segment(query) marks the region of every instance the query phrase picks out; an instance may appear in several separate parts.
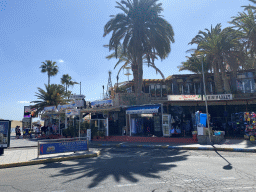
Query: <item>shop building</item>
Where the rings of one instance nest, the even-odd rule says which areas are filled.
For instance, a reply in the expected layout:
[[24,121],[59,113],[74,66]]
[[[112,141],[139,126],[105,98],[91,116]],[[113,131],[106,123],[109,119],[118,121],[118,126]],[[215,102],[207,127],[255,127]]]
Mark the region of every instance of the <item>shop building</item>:
[[[143,79],[143,92],[142,97],[145,105],[159,104],[162,105],[162,114],[170,115],[171,130],[174,127],[179,127],[182,136],[191,135],[191,132],[196,129],[193,124],[194,119],[193,118],[195,112],[200,111],[206,114],[202,75],[198,74],[186,74],[184,75],[173,75],[166,78],[165,80],[161,79]],[[235,92],[228,94],[217,94],[215,91],[215,87],[213,74],[206,74],[206,92],[208,103],[209,113],[211,117],[211,125],[221,130],[229,130],[228,125],[232,122],[231,115],[235,113],[248,112],[252,112],[256,111],[256,76],[254,71],[246,71],[242,72],[239,72],[235,81]],[[117,105],[121,107],[126,106],[133,106],[136,102],[136,97],[132,90],[134,90],[133,81],[125,82],[119,88],[113,99]],[[130,124],[134,124],[134,121],[141,125],[142,124],[139,119],[140,114],[135,114],[137,115],[126,118],[134,119]],[[164,134],[163,122],[160,122],[162,133],[156,136],[168,136],[167,131]],[[146,115],[151,122],[151,126],[154,127],[154,115]],[[131,129],[131,133],[133,133],[133,127],[127,127]],[[161,121],[163,121],[163,117],[160,117]]]

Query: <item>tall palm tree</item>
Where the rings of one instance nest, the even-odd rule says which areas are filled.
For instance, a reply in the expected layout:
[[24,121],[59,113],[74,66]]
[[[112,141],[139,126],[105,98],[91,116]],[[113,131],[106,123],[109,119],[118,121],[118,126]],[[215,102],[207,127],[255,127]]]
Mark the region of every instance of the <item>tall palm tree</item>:
[[[132,71],[134,71],[134,64],[131,55],[127,54],[127,53],[125,54],[123,50],[121,45],[120,45],[117,50],[117,55],[118,61],[114,67],[114,70],[120,63],[124,63],[123,64],[120,68],[117,74],[118,77],[122,69],[125,69],[127,67],[131,67]],[[150,61],[151,62],[148,62],[146,53],[143,57],[143,63],[149,67],[151,67],[155,69],[156,73],[160,73],[160,74],[164,80],[165,78],[161,70],[155,66],[154,62]],[[112,53],[105,58],[109,59],[116,58],[115,53]],[[158,59],[158,57],[156,56],[153,58],[153,55],[151,55],[151,58],[156,59]],[[134,76],[133,80],[135,81],[136,79]],[[133,74],[134,75],[136,75],[135,71]]]
[[115,16],[110,16],[112,17],[106,24],[104,28],[104,37],[108,34],[112,32],[112,35],[109,42],[109,51],[114,50],[117,58],[117,49],[119,44],[122,44],[125,55],[127,53],[131,56],[134,69],[133,71],[134,77],[138,78],[137,84],[135,84],[135,89],[136,93],[141,93],[142,89],[143,69],[143,57],[146,53],[148,62],[152,61],[152,63],[154,62],[149,53],[157,53],[161,59],[165,59],[171,51],[171,42],[174,43],[174,33],[172,27],[160,14],[163,10],[161,2],[157,4],[158,0],[123,0],[119,3],[118,1],[116,8],[121,9],[124,13],[120,13]]
[[247,12],[240,12],[239,11],[238,16],[232,17],[234,19],[230,22],[229,23],[233,25],[233,28],[237,29],[237,30],[242,32],[243,36],[241,40],[242,40],[243,46],[242,46],[244,53],[248,56],[247,61],[248,62],[244,63],[243,68],[255,68],[256,48],[256,18],[255,13],[256,7],[253,13],[253,10],[250,8],[246,8]]
[[[224,93],[222,92],[230,93],[230,85],[226,75],[227,69],[227,62],[230,61],[230,58],[238,58],[237,49],[242,45],[238,42],[241,38],[241,33],[235,30],[230,27],[224,28],[226,29],[221,30],[221,24],[217,24],[214,28],[208,29],[204,29],[208,32],[199,31],[198,35],[195,36],[189,44],[197,44],[197,48],[195,51],[195,55],[201,55],[206,57],[211,60],[211,65],[214,70],[214,76],[216,92],[219,93]],[[229,65],[232,69],[234,67],[231,62]]]
[[72,77],[67,74],[63,74],[63,75],[61,79],[61,83],[65,86],[66,92],[67,95],[67,88],[69,88],[69,86],[72,86],[79,83],[76,83],[78,82],[72,81]]
[[57,107],[59,105],[68,103],[69,100],[65,99],[65,87],[61,85],[56,84],[46,85],[45,83],[45,90],[42,90],[44,89],[38,87],[38,91],[35,96],[36,96],[38,100],[30,102],[36,104],[32,106],[36,108],[38,108],[37,113],[41,112],[46,106],[55,106]]
[[45,62],[41,62],[44,64],[40,66],[42,74],[43,73],[45,73],[46,72],[48,76],[48,87],[50,84],[50,77],[53,76],[57,75],[58,71],[58,65],[57,67],[56,62],[52,62],[51,60],[46,60]]

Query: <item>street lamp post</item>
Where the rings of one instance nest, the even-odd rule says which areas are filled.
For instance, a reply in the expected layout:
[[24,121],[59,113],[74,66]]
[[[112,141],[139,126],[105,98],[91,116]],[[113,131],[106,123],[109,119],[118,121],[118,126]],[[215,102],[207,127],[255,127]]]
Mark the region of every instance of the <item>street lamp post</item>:
[[211,139],[211,130],[209,122],[208,106],[207,101],[206,91],[205,78],[204,73],[203,60],[203,56],[202,58],[202,69],[203,79],[204,91],[205,101],[206,109],[207,119],[208,129],[210,144],[212,142]]
[[104,85],[102,86],[103,88],[103,100],[104,98]]

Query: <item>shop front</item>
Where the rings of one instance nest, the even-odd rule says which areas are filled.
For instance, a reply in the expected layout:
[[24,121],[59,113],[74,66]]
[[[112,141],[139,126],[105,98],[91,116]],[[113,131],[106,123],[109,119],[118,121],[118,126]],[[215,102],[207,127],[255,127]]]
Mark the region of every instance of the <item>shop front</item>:
[[[208,106],[208,110],[210,117],[210,125],[214,133],[218,134],[220,132],[224,134],[226,138],[240,138],[244,137],[248,139],[252,136],[255,136],[254,132],[256,123],[254,119],[254,113],[256,110],[256,104],[255,106],[256,99],[252,98],[247,98],[242,99],[238,98],[231,94],[220,94],[218,95],[207,95]],[[185,96],[187,95],[180,96],[176,95],[168,95],[168,102],[163,102],[164,108],[164,113],[171,114],[173,120],[177,119],[178,124],[177,128],[180,127],[182,135],[189,136],[193,131],[197,131],[197,125],[196,112],[198,111],[201,113],[206,113],[205,100],[205,96],[201,97],[200,95]],[[249,114],[250,119],[245,117],[248,117],[244,114]],[[175,127],[172,120],[172,128]]]
[[162,105],[158,104],[159,105],[148,105],[136,106],[128,107],[126,110],[126,114],[128,117],[129,129],[127,132],[129,131],[129,135],[132,136],[159,136],[159,137],[163,136],[162,123]]
[[80,111],[80,115],[82,116],[85,114],[92,114],[90,115],[90,119],[88,119],[88,121],[90,124],[90,128],[92,131],[92,136],[99,136],[103,137],[106,136],[110,136],[117,132],[121,134],[121,127],[119,128],[120,130],[115,126],[113,126],[115,122],[115,125],[118,125],[118,115],[121,110],[120,107],[104,106],[106,107],[100,108],[96,107],[87,109],[83,109]]

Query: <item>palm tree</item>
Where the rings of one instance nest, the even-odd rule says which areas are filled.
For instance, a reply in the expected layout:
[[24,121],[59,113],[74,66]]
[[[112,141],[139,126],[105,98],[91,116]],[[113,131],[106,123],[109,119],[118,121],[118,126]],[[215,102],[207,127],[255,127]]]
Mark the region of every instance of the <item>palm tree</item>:
[[[241,37],[241,33],[235,30],[230,27],[224,28],[226,29],[221,30],[221,24],[217,24],[214,28],[212,26],[211,29],[204,29],[208,32],[199,31],[198,35],[195,36],[189,44],[197,44],[197,48],[195,51],[195,55],[199,55],[204,56],[211,61],[211,66],[214,70],[214,76],[216,92],[219,93],[223,93],[223,91],[230,94],[230,85],[228,81],[226,73],[228,70],[228,65],[232,69],[236,71],[236,65],[230,62],[231,58],[234,62],[234,58],[238,58],[238,50],[241,45],[239,41]],[[224,84],[224,90],[222,89]]]
[[[201,59],[198,58],[195,54],[191,54],[191,57],[186,56],[187,60],[187,61],[180,63],[183,65],[178,66],[179,71],[182,71],[187,70],[194,73],[198,74],[202,74],[202,63]],[[212,71],[211,67],[210,69],[210,63],[205,59],[207,58],[203,58],[203,63],[204,73],[208,73],[208,71]]]
[[104,28],[104,37],[108,34],[112,32],[112,36],[111,37],[108,45],[110,51],[114,50],[117,59],[117,51],[119,44],[123,44],[122,45],[125,55],[130,55],[132,59],[133,67],[134,78],[138,79],[137,84],[135,79],[135,90],[137,94],[141,93],[142,89],[143,69],[143,56],[147,55],[148,64],[150,61],[154,64],[154,60],[149,53],[157,53],[161,59],[165,59],[171,51],[171,42],[174,43],[174,33],[172,27],[160,14],[163,11],[161,3],[157,3],[158,0],[123,0],[119,3],[118,1],[116,8],[121,9],[124,13],[120,13],[115,16],[110,16],[112,17],[107,23]]
[[[255,11],[256,10],[256,6],[253,6],[249,5],[247,6],[240,6],[243,7],[245,8],[245,10],[251,9]],[[251,2],[255,4],[256,4],[256,0],[248,0]]]
[[[131,55],[125,54],[123,50],[121,45],[120,45],[117,50],[117,55],[118,61],[114,67],[114,70],[120,63],[124,63],[120,68],[117,74],[118,77],[122,69],[125,69],[127,67],[131,67],[133,72],[134,70],[134,66]],[[155,69],[156,73],[160,73],[160,74],[164,80],[165,78],[161,70],[155,66],[154,62],[150,61],[149,63],[145,54],[143,57],[143,63],[149,67],[151,67]],[[109,59],[116,58],[115,53],[112,53],[105,58]],[[155,59],[154,60],[159,58],[156,56],[153,58],[153,56],[150,57]],[[135,76],[134,76],[133,80],[135,81],[136,80]],[[136,75],[135,71],[133,74],[133,75]]]
[[52,62],[51,60],[46,60],[45,62],[41,62],[44,64],[40,66],[42,74],[43,73],[45,73],[46,72],[48,76],[48,87],[50,84],[50,77],[53,76],[57,75],[58,71],[58,65],[57,67],[56,62]]
[[79,83],[76,83],[78,82],[72,81],[72,77],[67,74],[63,74],[62,79],[61,77],[61,82],[64,86],[65,84],[66,94],[68,93],[67,88],[70,86],[72,86]]
[[37,101],[33,101],[30,103],[34,103],[36,104],[32,106],[36,108],[38,108],[37,113],[41,112],[46,106],[55,106],[57,107],[59,105],[68,103],[69,100],[65,99],[65,87],[61,85],[56,84],[46,85],[45,83],[45,89],[47,90],[43,90],[43,89],[38,87],[38,93],[36,93]]
[[243,45],[242,47],[245,54],[245,55],[249,56],[247,58],[247,63],[246,61],[243,65],[243,68],[255,68],[255,64],[256,50],[256,30],[255,13],[251,10],[253,9],[246,8],[247,12],[239,12],[237,17],[231,17],[234,19],[230,22],[229,23],[233,25],[233,28],[237,29],[237,30],[242,32],[243,36],[241,40],[242,40]]

